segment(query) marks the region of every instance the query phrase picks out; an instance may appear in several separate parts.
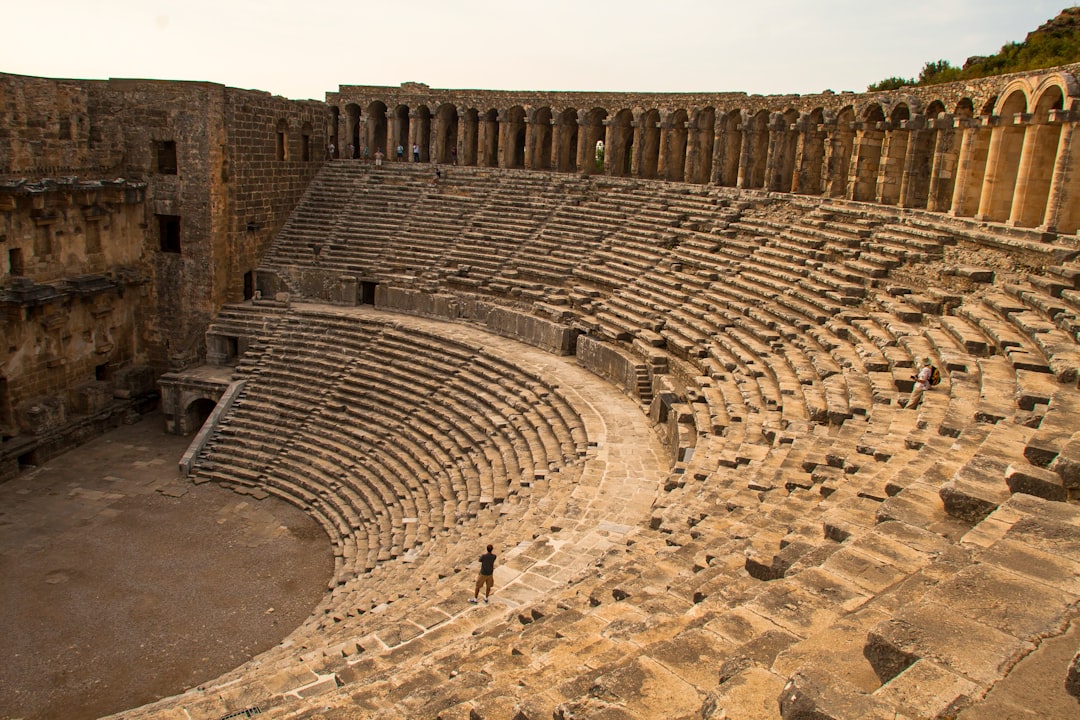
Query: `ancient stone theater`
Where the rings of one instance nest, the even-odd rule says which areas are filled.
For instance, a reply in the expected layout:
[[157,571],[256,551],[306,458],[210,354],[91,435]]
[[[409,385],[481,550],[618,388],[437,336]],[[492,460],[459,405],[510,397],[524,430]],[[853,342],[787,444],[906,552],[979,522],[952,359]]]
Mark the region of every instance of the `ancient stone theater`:
[[[118,79],[87,81],[0,75],[0,431],[0,478],[12,478],[85,440],[153,409],[169,432],[193,438],[177,470],[190,483],[215,483],[260,502],[291,502],[320,523],[335,559],[332,577],[319,606],[277,646],[200,685],[115,717],[190,720],[239,718],[644,719],[899,719],[1007,717],[1019,687],[1080,704],[1080,254],[1080,66],[877,93],[794,95],[514,92],[344,85],[318,103],[206,83]],[[472,605],[476,558],[488,542],[498,547],[494,595]]]

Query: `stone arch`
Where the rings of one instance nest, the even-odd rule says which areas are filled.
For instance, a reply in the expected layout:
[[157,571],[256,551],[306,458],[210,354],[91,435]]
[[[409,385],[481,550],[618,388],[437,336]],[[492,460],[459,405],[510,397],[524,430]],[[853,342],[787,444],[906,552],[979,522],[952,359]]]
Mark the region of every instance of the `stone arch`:
[[685,179],[688,133],[687,129],[688,117],[686,110],[678,109],[668,115],[667,121],[663,125],[666,130],[666,140],[663,144],[663,155],[661,159],[662,174],[664,179],[672,181],[681,181]]
[[575,172],[578,168],[578,111],[573,108],[567,108],[558,114],[555,123],[557,131],[557,138],[555,142],[555,169],[561,172]]
[[275,137],[275,158],[279,161],[285,161],[289,159],[288,144],[288,123],[284,118],[280,118],[276,124]]
[[480,156],[477,164],[486,167],[499,167],[499,130],[498,111],[494,109],[489,109],[480,116],[479,150]]
[[797,110],[790,107],[781,114],[777,114],[774,119],[772,133],[776,138],[770,140],[776,158],[772,165],[771,177],[767,180],[769,189],[784,192],[792,192],[795,172],[796,153],[798,136],[797,125],[799,114]]
[[1048,203],[1053,173],[1056,164],[1062,131],[1061,123],[1057,121],[1059,112],[1065,108],[1068,85],[1054,78],[1048,83],[1044,82],[1032,93],[1031,124],[1027,127],[1018,170],[1018,177],[1009,222],[1020,227],[1035,227],[1043,223]]
[[435,115],[436,121],[435,156],[435,161],[439,163],[450,163],[454,157],[458,142],[459,119],[456,105],[449,103],[443,103],[437,110]]
[[1029,106],[1029,88],[1025,82],[1017,80],[1007,86],[995,105],[995,115],[999,116],[998,124],[992,129],[986,164],[986,171],[976,219],[1003,222],[1010,218],[1026,130],[1023,118]]
[[312,161],[313,157],[312,139],[314,134],[313,126],[310,121],[305,121],[301,127],[301,161]]
[[[333,144],[335,148],[334,155],[335,157],[340,146],[339,135],[340,107],[335,106],[331,106],[329,119],[330,125],[327,135],[329,139],[327,142]],[[327,145],[326,149],[329,156],[329,146]]]
[[830,197],[844,197],[847,193],[852,155],[853,157],[856,129],[856,118],[853,106],[845,106],[837,115],[836,123],[828,149],[828,155],[825,171],[827,178],[825,192]]
[[912,116],[911,109],[905,101],[899,101],[892,108],[885,126],[886,130],[884,135],[878,174],[877,193],[877,201],[882,204],[895,205],[899,203],[910,136],[908,125]]
[[658,177],[660,149],[660,112],[656,109],[651,109],[643,112],[639,120],[641,132],[641,146],[639,150],[638,175],[643,178],[654,179]]
[[[410,127],[411,123],[410,116],[410,108],[406,105],[399,105],[394,109],[392,135],[392,149],[395,159],[403,159],[410,151]],[[400,158],[399,158],[397,148],[402,148],[402,153]]]
[[[361,148],[360,125],[361,110],[359,105],[354,103],[350,103],[345,106],[346,133],[345,131],[346,146],[341,149],[343,158],[352,159],[357,157]],[[352,152],[349,151],[349,145],[352,145]]]
[[597,167],[595,151],[598,143],[603,143],[605,135],[604,121],[609,115],[604,108],[595,107],[589,110],[579,113],[579,122],[580,128],[579,132],[578,165],[583,173],[594,174],[602,169]]
[[181,421],[181,433],[185,435],[191,434],[199,430],[210,416],[217,405],[216,400],[208,397],[196,397],[191,399],[185,407]]
[[734,187],[738,184],[739,169],[741,165],[741,156],[743,144],[743,115],[741,110],[735,108],[723,116],[720,125],[719,155],[717,163],[718,183],[723,186]]
[[364,147],[368,149],[370,157],[374,157],[376,150],[381,149],[386,153],[390,150],[388,146],[387,107],[382,101],[374,101],[369,103],[364,113],[366,120]]
[[875,102],[864,107],[860,125],[852,155],[848,197],[852,200],[874,202],[877,197],[878,178],[881,162],[882,147],[885,135],[885,116],[882,106]]
[[415,121],[413,129],[413,134],[412,143],[418,146],[420,155],[419,162],[430,162],[431,158],[431,141],[432,137],[431,128],[431,121],[432,115],[430,110],[426,105],[420,104],[416,109],[413,114]]
[[740,163],[738,184],[739,188],[753,189],[764,188],[766,179],[766,167],[769,139],[769,110],[762,109],[751,117],[746,124],[746,129],[743,133],[743,150]]
[[502,167],[520,169],[525,167],[526,134],[525,123],[526,113],[522,106],[518,105],[512,107],[505,111],[501,127],[501,133],[504,150],[504,155],[502,159]]
[[634,138],[633,115],[630,109],[622,109],[615,114],[608,127],[605,158],[608,174],[615,176],[627,176],[631,174],[634,149],[633,144]]
[[692,129],[689,141],[687,180],[699,184],[707,184],[711,179],[714,147],[716,132],[716,112],[714,107],[709,106],[693,112],[690,122]]
[[953,112],[954,117],[969,119],[975,116],[973,100],[965,97],[960,99],[955,106]]
[[547,170],[551,169],[553,139],[552,112],[550,107],[545,106],[534,110],[529,120],[529,125],[531,129],[531,141],[526,164],[533,169],[542,170]]
[[480,116],[478,110],[474,108],[467,108],[462,114],[462,136],[459,162],[464,165],[472,166],[478,164],[478,143],[480,135]]
[[796,177],[793,182],[793,191],[801,194],[818,195],[822,193],[825,180],[823,173],[825,151],[824,114],[823,108],[819,107],[800,118],[799,140],[801,148],[797,155]]

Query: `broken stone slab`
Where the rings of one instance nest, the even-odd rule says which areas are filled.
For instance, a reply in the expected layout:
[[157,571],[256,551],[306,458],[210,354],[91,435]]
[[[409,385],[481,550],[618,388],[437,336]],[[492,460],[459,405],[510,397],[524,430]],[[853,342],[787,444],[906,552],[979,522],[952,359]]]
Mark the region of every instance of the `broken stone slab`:
[[883,683],[887,683],[920,659],[929,658],[981,686],[989,686],[1001,678],[1017,661],[1036,648],[1032,643],[1014,637],[934,602],[923,602],[901,608],[894,617],[875,626],[868,634],[863,653]]
[[1072,435],[1070,439],[1061,447],[1058,455],[1049,464],[1049,469],[1058,475],[1065,489],[1080,489],[1080,432]]
[[930,659],[920,659],[874,693],[882,701],[891,706],[901,708],[919,718],[939,718],[956,717],[979,693],[978,685]]
[[[849,718],[859,718],[865,720],[905,720],[913,717],[905,714],[901,708],[893,707],[877,698],[845,686],[832,678],[819,678],[811,676],[811,671],[801,670],[793,675],[785,685],[778,698],[781,717],[785,720],[843,720]],[[825,675],[824,671],[812,671],[817,676]]]
[[1069,608],[1072,597],[1063,591],[1047,587],[1043,583],[1007,571],[991,564],[977,563],[959,570],[928,591],[924,597],[927,602],[934,602],[967,618],[977,618],[979,622],[1019,639],[1036,641],[1060,625]]
[[1005,479],[1011,493],[1024,493],[1055,501],[1067,501],[1068,494],[1062,481],[1062,477],[1056,472],[1028,464],[1011,464],[1006,468]]
[[1080,649],[1073,658],[1068,668],[1064,684],[1066,692],[1080,700]]

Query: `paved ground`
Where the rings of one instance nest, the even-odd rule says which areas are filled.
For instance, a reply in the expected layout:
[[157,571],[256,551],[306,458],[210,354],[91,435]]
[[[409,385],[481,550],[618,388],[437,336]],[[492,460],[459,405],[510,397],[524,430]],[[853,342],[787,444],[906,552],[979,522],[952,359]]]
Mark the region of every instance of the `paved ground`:
[[153,414],[134,426],[123,427],[0,486],[0,718],[94,718],[178,692],[212,678],[279,642],[307,617],[322,596],[333,568],[329,542],[317,524],[295,507],[270,499],[257,502],[211,485],[194,486],[177,478],[176,463],[190,439],[163,434],[161,417]]

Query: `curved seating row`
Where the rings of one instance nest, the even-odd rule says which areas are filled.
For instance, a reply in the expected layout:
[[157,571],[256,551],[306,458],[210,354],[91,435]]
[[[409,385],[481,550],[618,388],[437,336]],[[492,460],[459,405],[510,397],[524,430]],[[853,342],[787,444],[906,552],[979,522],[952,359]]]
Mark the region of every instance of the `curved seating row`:
[[[338,578],[363,573],[334,587],[317,614],[284,645],[222,680],[197,701],[226,714],[258,697],[265,717],[561,717],[780,716],[792,702],[814,717],[937,717],[979,704],[1022,656],[1037,658],[1042,637],[1058,635],[1075,614],[1080,526],[1080,441],[1073,436],[1080,400],[1077,354],[1080,268],[1059,260],[1069,245],[1032,243],[885,208],[630,181],[564,178],[556,193],[544,195],[542,174],[453,172],[437,186],[409,170],[372,173],[336,163],[323,173],[350,173],[356,188],[393,183],[469,198],[478,208],[452,225],[432,219],[441,249],[427,258],[440,292],[454,292],[458,270],[491,239],[494,249],[466,288],[498,298],[530,283],[567,297],[574,324],[635,356],[663,355],[668,370],[650,378],[669,403],[682,450],[648,511],[622,543],[569,576],[536,580],[531,595],[497,594],[498,604],[467,613],[468,582],[447,569],[467,566],[476,544],[459,542],[462,520],[506,548],[508,565],[527,569],[534,558],[566,553],[551,519],[580,513],[551,476],[576,477],[592,439],[552,383],[466,345],[430,354],[390,327],[362,343],[379,367],[348,365],[310,414],[308,435],[275,456],[275,444],[251,431],[234,451],[279,458],[296,475],[311,467],[301,489],[335,529],[360,524],[341,553]],[[902,407],[916,363],[928,356],[944,376],[916,410]],[[288,392],[275,367],[285,357],[269,342],[249,372]],[[378,411],[386,424],[340,437],[334,429]],[[366,246],[366,271],[377,277],[396,251]],[[313,698],[293,679],[301,672],[335,681]],[[1040,273],[1008,264],[1010,247],[1047,264]],[[480,208],[487,206],[508,219],[505,237]],[[410,206],[409,234],[423,225],[419,202]],[[981,256],[989,267],[964,267],[964,258]],[[963,643],[941,628],[962,627]],[[348,482],[326,468],[348,468]]]
[[[482,349],[307,308],[291,310],[271,331],[260,336],[259,360],[250,370],[242,363],[239,374],[248,376],[245,389],[196,467],[197,477],[276,493],[310,509],[328,526],[338,560],[333,585],[339,585],[383,561],[403,555],[438,533],[459,530],[461,520],[474,517],[481,509],[527,491],[533,481],[578,463],[586,444],[576,412],[542,379],[485,354]],[[229,307],[227,316],[241,316],[245,308]]]

